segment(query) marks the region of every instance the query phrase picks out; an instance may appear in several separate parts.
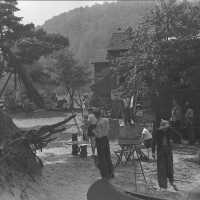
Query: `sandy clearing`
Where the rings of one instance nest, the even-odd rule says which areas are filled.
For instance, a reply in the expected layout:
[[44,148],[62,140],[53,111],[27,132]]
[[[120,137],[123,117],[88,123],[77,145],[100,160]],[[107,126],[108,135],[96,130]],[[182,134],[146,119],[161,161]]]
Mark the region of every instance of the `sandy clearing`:
[[[29,180],[23,182],[24,192],[24,200],[86,200],[87,191],[90,185],[98,179],[100,175],[91,157],[86,160],[71,155],[71,146],[64,146],[64,142],[68,141],[71,137],[71,134],[78,130],[74,127],[66,132],[57,134],[57,140],[48,145],[42,152],[38,152],[38,156],[40,156],[44,163],[44,167],[42,173],[42,175],[36,183],[32,182]],[[162,193],[161,195],[165,197],[171,197],[171,199],[183,199],[181,195],[184,193],[189,191],[193,188],[200,184],[200,168],[198,164],[187,160],[194,157],[199,148],[197,147],[191,147],[184,145],[175,148],[174,153],[174,164],[176,184],[181,191],[177,193]],[[134,169],[133,163],[129,163],[125,166],[119,166],[115,172],[115,179],[113,180],[113,184],[123,189],[131,192],[136,190],[135,184]],[[149,190],[149,192],[155,193],[151,186],[157,186],[156,167],[156,163],[150,162],[151,163],[143,162],[143,165],[146,177],[149,184],[148,188],[142,183],[141,192]],[[48,118],[38,120],[32,119],[18,119],[15,121],[18,126],[26,126],[31,127],[45,124],[58,122],[61,118],[55,118],[50,120]],[[8,191],[1,192],[0,200],[19,200],[22,194],[16,186],[14,192],[15,196],[11,195]],[[111,142],[111,152],[113,153],[115,149],[120,149],[116,141]],[[113,154],[113,161],[117,160]],[[140,185],[143,181],[139,181]],[[91,153],[89,147],[89,154]]]

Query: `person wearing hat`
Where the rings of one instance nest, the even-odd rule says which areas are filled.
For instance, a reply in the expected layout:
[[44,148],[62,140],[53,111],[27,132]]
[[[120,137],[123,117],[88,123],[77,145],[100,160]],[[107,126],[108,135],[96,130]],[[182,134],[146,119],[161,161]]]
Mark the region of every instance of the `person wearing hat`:
[[152,154],[155,159],[155,147],[157,147],[157,165],[158,183],[160,188],[163,189],[167,189],[167,181],[169,178],[169,181],[172,187],[176,190],[177,190],[176,186],[174,183],[174,179],[173,160],[172,146],[171,142],[173,134],[171,130],[170,129],[170,125],[168,121],[166,120],[161,119],[160,126],[154,133],[153,135]]
[[95,116],[97,120],[96,124],[96,128],[93,131],[95,135],[96,139],[97,157],[97,167],[99,168],[102,178],[109,179],[113,178],[114,176],[114,170],[112,162],[111,157],[109,142],[108,138],[109,130],[109,123],[108,119],[101,117],[101,110],[96,110],[94,113]]

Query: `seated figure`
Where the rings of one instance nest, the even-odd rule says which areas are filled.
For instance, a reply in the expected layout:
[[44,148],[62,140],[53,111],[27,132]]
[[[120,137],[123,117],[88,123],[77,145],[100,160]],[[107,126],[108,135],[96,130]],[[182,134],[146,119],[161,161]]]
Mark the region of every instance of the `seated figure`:
[[141,138],[142,136],[142,140],[146,148],[150,148],[152,145],[152,135],[148,129],[147,128],[143,128],[141,135],[142,134]]

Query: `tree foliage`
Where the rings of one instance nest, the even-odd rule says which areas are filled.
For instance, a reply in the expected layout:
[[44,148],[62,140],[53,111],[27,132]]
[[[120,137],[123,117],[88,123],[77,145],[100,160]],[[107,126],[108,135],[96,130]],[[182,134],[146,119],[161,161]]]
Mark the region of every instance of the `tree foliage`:
[[53,52],[54,51],[64,48],[69,45],[69,43],[68,39],[60,35],[56,34],[47,34],[43,29],[35,30],[35,28],[32,30],[30,30],[29,35],[28,37],[23,38],[17,42],[17,55],[20,60],[20,62],[25,63],[31,63],[36,60],[38,60],[41,56],[42,55],[44,56],[49,54]]
[[18,10],[16,6],[17,2],[14,0],[10,1],[8,1],[2,2],[0,4],[0,44],[1,60],[0,71],[0,75],[2,74],[4,70],[4,66],[2,54],[5,56],[4,51],[4,47],[5,43],[12,40],[14,33],[14,31],[19,24],[21,19],[21,18],[15,16],[14,13],[14,12]]
[[[143,44],[149,45],[151,42],[151,48],[145,48],[147,55],[148,62],[144,66],[146,71],[145,75],[148,78],[152,85],[157,91],[162,90],[162,88],[166,88],[177,89],[181,87],[185,84],[189,86],[189,81],[191,87],[194,86],[194,80],[192,75],[188,73],[193,67],[199,63],[199,49],[199,40],[198,35],[200,28],[200,6],[186,1],[179,3],[173,0],[172,0],[167,3],[162,3],[159,8],[158,6],[155,10],[145,23],[152,29],[153,25],[153,32],[150,38],[148,36],[148,42]],[[165,15],[165,21],[163,21],[164,17]],[[151,67],[147,66],[150,65]]]
[[[0,20],[1,24],[0,29],[0,46],[4,62],[1,67],[7,66],[12,68],[20,64],[31,63],[34,61],[39,59],[42,55],[46,55],[51,53],[56,50],[69,46],[69,42],[68,38],[66,38],[58,34],[47,34],[43,29],[35,29],[34,24],[30,24],[24,25],[20,23],[21,18],[15,16],[15,11],[19,10],[16,8],[17,2],[14,0],[7,0],[0,3]],[[0,71],[3,71],[2,67]]]
[[[35,28],[34,24],[30,24],[24,25],[20,23],[21,18],[15,17],[15,11],[19,10],[16,8],[17,2],[13,0],[0,1],[0,20],[2,23],[0,27],[0,40],[1,58],[2,64],[1,62],[0,74],[3,74],[3,72],[15,72],[19,74],[19,77],[24,84],[28,95],[35,103],[41,107],[44,105],[41,97],[31,82],[29,76],[26,72],[25,65],[30,64],[38,60],[42,56],[50,55],[53,51],[57,51],[64,48],[69,46],[69,40],[65,37],[58,34],[47,34],[44,30]],[[33,74],[39,74],[39,71],[35,69],[32,75],[36,80],[38,78]],[[40,75],[44,77],[44,73]]]
[[[200,8],[199,4],[190,3],[186,1],[180,2],[173,0],[166,2],[161,0],[161,4],[155,7],[150,14],[146,16],[144,22],[132,33],[132,48],[129,53],[129,57],[131,57],[132,61],[131,67],[124,74],[130,74],[130,71],[136,66],[137,68],[136,77],[140,77],[142,81],[145,81],[148,85],[154,100],[157,95],[158,99],[154,103],[154,108],[160,112],[162,116],[169,117],[169,112],[171,100],[172,97],[183,96],[188,90],[193,89],[193,96],[196,92],[194,89],[199,89],[200,83],[197,77],[199,73],[199,69],[198,66],[200,61],[199,56],[199,50],[200,44],[198,35],[200,28]],[[130,81],[134,76],[126,76],[124,84]],[[131,93],[133,88],[128,91]]]
[[89,83],[90,79],[89,77],[90,73],[87,68],[80,65],[74,58],[73,54],[68,50],[60,52],[56,55],[57,64],[56,62],[56,65],[57,72],[59,75],[59,79],[66,89],[70,96],[73,104],[73,99],[76,91],[80,90],[83,87],[88,83]]
[[46,21],[42,27],[46,30],[51,33],[59,33],[65,36],[69,37],[70,42],[70,46],[76,54],[76,58],[80,60],[81,64],[88,64],[90,61],[90,59],[95,57],[98,49],[106,49],[110,38],[113,31],[116,31],[119,27],[123,28],[127,28],[129,26],[136,27],[139,22],[141,22],[143,15],[150,9],[155,5],[155,1],[153,0],[151,1],[124,1],[112,2],[102,4],[98,4],[90,7],[78,8],[73,10],[69,12],[63,13]]

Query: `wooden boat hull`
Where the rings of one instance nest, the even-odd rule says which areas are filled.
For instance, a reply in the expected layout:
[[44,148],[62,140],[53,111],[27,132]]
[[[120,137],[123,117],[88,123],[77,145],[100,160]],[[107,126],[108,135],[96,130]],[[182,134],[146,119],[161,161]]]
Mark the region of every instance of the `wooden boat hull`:
[[99,179],[93,184],[91,186],[88,191],[87,196],[87,200],[167,200],[165,199],[159,198],[147,195],[145,195],[137,193],[129,193],[122,191],[111,184],[106,180],[104,179]]
[[[168,198],[153,196],[151,196],[151,194],[146,195],[146,194],[137,193],[127,192],[123,191],[118,188],[117,188],[107,181],[108,180],[102,179],[100,179],[93,183],[88,190],[87,195],[87,200],[167,200]],[[190,191],[189,193],[186,193],[186,195],[179,198],[174,196],[174,198],[169,198],[171,199],[190,200],[200,200],[200,186],[198,186]]]

